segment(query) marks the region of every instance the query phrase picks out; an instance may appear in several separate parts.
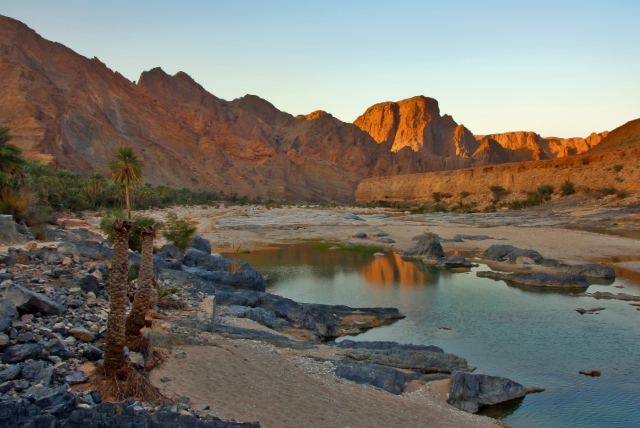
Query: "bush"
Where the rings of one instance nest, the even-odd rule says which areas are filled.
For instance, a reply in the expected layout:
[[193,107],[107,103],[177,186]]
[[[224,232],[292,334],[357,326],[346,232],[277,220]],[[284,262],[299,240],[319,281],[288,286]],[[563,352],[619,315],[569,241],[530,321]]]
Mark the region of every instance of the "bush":
[[543,185],[539,187],[538,187],[537,191],[539,194],[542,200],[544,200],[549,201],[554,191],[555,190],[553,186],[549,185]]
[[5,214],[13,215],[16,221],[19,221],[25,219],[28,206],[28,201],[25,195],[16,190],[7,188],[0,191],[0,213]]
[[619,164],[617,164],[613,166],[613,168],[615,172],[619,172],[623,169],[623,165]]
[[623,190],[618,190],[616,191],[616,195],[619,199],[623,199],[629,196],[631,194],[627,191]]
[[598,193],[600,193],[605,196],[616,194],[616,192],[617,192],[615,188],[611,187],[612,188],[602,188],[598,190]]
[[574,183],[568,180],[564,180],[566,181],[560,187],[562,197],[563,196],[567,196],[575,193],[575,188]]
[[197,229],[191,222],[183,219],[179,219],[174,212],[168,212],[166,220],[163,235],[167,240],[178,247],[183,252],[186,250],[191,240]]
[[435,202],[440,202],[441,200],[441,192],[434,192],[432,193],[432,197],[434,201]]
[[489,186],[490,191],[493,193],[494,197],[494,203],[496,203],[500,201],[503,197],[508,195],[512,192],[500,186],[495,185],[493,186]]

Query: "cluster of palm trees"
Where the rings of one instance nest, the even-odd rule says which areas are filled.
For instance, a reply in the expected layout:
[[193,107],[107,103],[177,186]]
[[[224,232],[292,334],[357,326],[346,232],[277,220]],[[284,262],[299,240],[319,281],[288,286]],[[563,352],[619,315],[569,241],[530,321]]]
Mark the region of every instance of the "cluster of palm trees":
[[105,342],[104,358],[106,375],[116,374],[127,369],[127,364],[124,348],[127,344],[131,348],[140,346],[140,342],[144,341],[141,335],[141,330],[145,324],[145,315],[151,306],[153,289],[153,242],[156,235],[156,228],[152,225],[141,228],[142,242],[141,261],[138,280],[138,287],[130,314],[126,317],[126,304],[128,288],[127,274],[129,267],[128,255],[130,234],[132,230],[130,196],[131,190],[139,186],[141,181],[141,172],[144,164],[136,155],[133,149],[125,146],[118,149],[115,158],[109,164],[111,178],[114,182],[124,186],[128,218],[126,220],[116,219],[113,226],[116,233],[110,279],[110,308],[107,324],[107,336]]

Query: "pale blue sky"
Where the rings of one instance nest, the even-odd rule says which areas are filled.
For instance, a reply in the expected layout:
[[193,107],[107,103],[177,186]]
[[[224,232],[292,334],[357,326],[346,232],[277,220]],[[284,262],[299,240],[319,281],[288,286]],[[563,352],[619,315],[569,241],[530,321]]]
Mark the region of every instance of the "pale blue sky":
[[184,70],[214,95],[229,100],[254,93],[293,115],[322,109],[345,121],[351,122],[376,102],[399,100],[421,94],[439,99],[441,109],[478,134],[532,129],[544,136],[585,136],[594,131],[610,130],[640,115],[640,0],[473,1],[469,0],[429,1],[330,0],[316,1],[179,1],[0,0],[0,13],[21,20],[47,39],[57,41],[88,57],[96,57],[131,80],[137,80],[142,71],[158,66],[171,74]]

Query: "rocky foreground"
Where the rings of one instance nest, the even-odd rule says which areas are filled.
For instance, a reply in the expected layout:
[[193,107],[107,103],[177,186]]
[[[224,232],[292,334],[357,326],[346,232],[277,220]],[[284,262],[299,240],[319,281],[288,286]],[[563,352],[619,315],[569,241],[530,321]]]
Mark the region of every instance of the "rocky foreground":
[[[201,426],[253,426],[258,425],[222,421],[211,416],[208,410],[189,408],[189,398],[177,398],[171,403],[161,405],[133,402],[118,404],[102,403],[102,397],[88,382],[93,368],[102,364],[102,348],[107,318],[110,245],[86,229],[54,229],[50,235],[59,240],[58,244],[41,247],[35,244],[19,249],[12,248],[0,256],[0,349],[2,356],[0,371],[0,423],[19,420],[26,426],[42,423],[69,426],[80,423],[93,423],[98,426],[130,423],[131,417],[166,426]],[[301,303],[265,292],[266,279],[246,263],[211,254],[208,241],[196,237],[184,255],[175,247],[166,244],[155,253],[154,266],[162,290],[171,290],[170,302],[181,302],[172,309],[155,308],[156,320],[146,334],[155,346],[170,349],[176,345],[211,346],[203,336],[212,333],[220,337],[257,341],[286,349],[318,349],[324,340],[360,332],[404,317],[396,308],[361,308]],[[332,356],[325,361],[334,375],[356,383],[369,385],[392,394],[402,394],[410,382],[423,383],[446,378],[456,373],[466,373],[466,381],[480,386],[471,395],[468,388],[452,387],[450,403],[462,409],[474,411],[480,406],[522,397],[527,388],[504,389],[496,378],[473,374],[466,360],[434,346],[403,345],[392,342],[355,342],[346,340],[329,346]],[[233,319],[243,319],[267,327],[263,330],[237,326]],[[140,368],[146,366],[141,354],[129,352],[130,363]],[[139,255],[130,252],[132,266],[139,262]],[[489,389],[492,399],[483,398]]]

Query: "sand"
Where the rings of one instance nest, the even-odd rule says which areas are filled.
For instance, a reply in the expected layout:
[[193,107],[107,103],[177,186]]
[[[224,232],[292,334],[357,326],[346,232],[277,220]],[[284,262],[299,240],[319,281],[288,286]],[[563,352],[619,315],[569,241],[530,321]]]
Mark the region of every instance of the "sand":
[[[198,409],[211,406],[211,414],[226,420],[253,421],[258,420],[263,427],[420,427],[428,426],[449,427],[468,427],[500,426],[495,420],[462,412],[445,404],[449,381],[410,385],[404,395],[398,396],[368,386],[358,385],[337,377],[332,373],[330,363],[317,361],[308,357],[328,351],[299,351],[278,348],[251,340],[233,340],[220,338],[216,342],[220,345],[211,347],[186,347],[174,348],[170,357],[160,368],[153,371],[152,379],[167,397],[189,396],[192,407]],[[158,380],[166,376],[173,380],[163,383]],[[183,352],[187,357],[178,359],[174,356]]]

